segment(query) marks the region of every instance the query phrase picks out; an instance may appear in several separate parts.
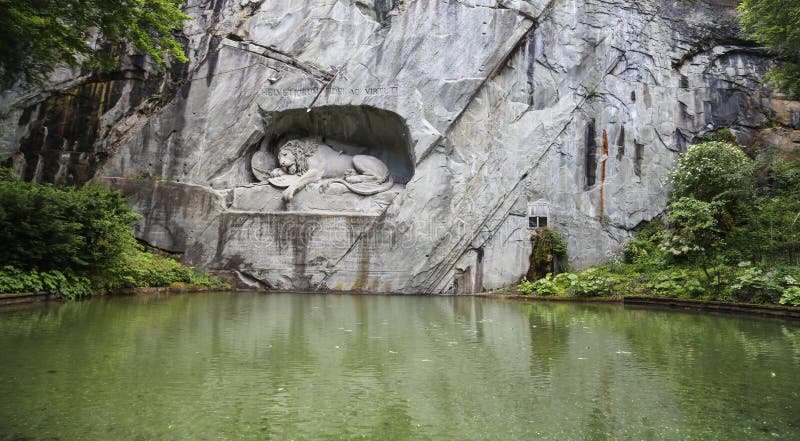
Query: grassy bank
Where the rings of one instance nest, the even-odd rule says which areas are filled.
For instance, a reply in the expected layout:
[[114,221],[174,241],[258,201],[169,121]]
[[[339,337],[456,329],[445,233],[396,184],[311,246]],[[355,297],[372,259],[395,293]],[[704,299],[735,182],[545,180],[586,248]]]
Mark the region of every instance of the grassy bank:
[[621,263],[614,263],[575,273],[563,273],[556,276],[549,274],[538,280],[524,281],[516,288],[522,295],[574,297],[607,297],[642,296],[681,299],[690,299],[759,304],[776,304],[800,306],[800,287],[797,282],[800,278],[800,268],[782,265],[769,270],[751,266],[748,261],[736,266],[722,265],[712,267],[707,275],[705,270],[690,266],[674,266],[662,269],[650,268]]
[[214,286],[222,288],[225,284],[213,277],[181,264],[173,258],[146,252],[134,237],[131,225],[138,217],[129,207],[124,197],[118,192],[91,186],[80,188],[60,188],[49,185],[19,181],[9,170],[0,170],[0,244],[0,293],[33,292],[53,293],[68,299],[75,299],[99,293],[112,293],[139,287],[162,287],[175,285]]

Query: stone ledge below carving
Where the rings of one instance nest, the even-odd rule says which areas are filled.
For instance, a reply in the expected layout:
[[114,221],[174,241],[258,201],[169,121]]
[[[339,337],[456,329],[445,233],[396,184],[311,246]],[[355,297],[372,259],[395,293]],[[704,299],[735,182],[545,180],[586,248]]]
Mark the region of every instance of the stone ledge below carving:
[[250,186],[237,187],[230,190],[232,197],[232,202],[227,209],[238,211],[271,212],[298,212],[348,214],[361,214],[380,215],[404,187],[397,183],[391,190],[371,196],[361,196],[348,191],[340,184],[332,184],[326,188],[320,183],[309,184],[303,191],[297,193],[292,201],[287,203],[282,200],[282,190],[275,188],[268,184],[258,184]]

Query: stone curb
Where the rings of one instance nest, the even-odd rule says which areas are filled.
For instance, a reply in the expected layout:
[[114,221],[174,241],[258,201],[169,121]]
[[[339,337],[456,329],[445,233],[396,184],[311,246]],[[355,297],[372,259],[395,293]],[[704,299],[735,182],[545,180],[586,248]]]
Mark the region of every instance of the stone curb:
[[10,293],[0,294],[0,306],[5,305],[10,305],[24,303],[30,303],[57,299],[58,297],[52,294],[44,292],[30,292],[26,293]]
[[800,307],[796,307],[779,305],[761,305],[686,299],[688,300],[679,299],[659,298],[636,296],[625,296],[623,299],[623,305],[661,306],[662,307],[733,313],[738,313],[787,318],[796,319],[800,319]]
[[506,295],[489,293],[480,293],[473,296],[487,298],[532,301],[559,302],[584,303],[620,303],[626,306],[637,306],[658,307],[674,309],[687,309],[703,311],[756,315],[794,319],[800,319],[800,307],[777,305],[766,305],[687,299],[677,299],[641,296],[624,296],[619,298],[601,297],[590,297],[586,298],[578,297],[534,296],[515,294]]
[[[94,297],[117,296],[148,295],[150,294],[163,293],[178,294],[200,292],[231,290],[217,287],[193,286],[173,286],[169,287],[144,287],[120,290],[109,294],[97,293],[93,294]],[[60,297],[52,293],[40,292],[28,292],[26,293],[6,293],[0,294],[0,306],[47,301],[61,301]]]

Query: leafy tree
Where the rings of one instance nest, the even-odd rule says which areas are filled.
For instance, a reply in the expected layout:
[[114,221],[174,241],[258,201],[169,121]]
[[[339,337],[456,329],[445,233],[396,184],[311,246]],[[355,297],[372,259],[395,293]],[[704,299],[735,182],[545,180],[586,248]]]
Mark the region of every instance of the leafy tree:
[[690,197],[706,202],[719,201],[730,202],[743,195],[749,194],[754,169],[753,162],[742,151],[739,147],[725,142],[708,142],[692,146],[680,157],[676,166],[670,174],[670,180],[673,186],[672,198],[677,199],[684,197]]
[[743,0],[739,6],[742,27],[752,38],[767,46],[783,59],[783,63],[768,74],[767,79],[775,84],[782,91],[794,97],[800,96],[800,2],[783,0]]
[[667,220],[669,228],[665,233],[660,248],[675,261],[687,260],[698,264],[708,274],[709,265],[733,259],[725,253],[726,240],[733,236],[739,226],[746,224],[752,211],[753,177],[755,168],[752,160],[746,156],[738,146],[723,142],[712,141],[692,146],[679,159],[670,176],[673,189],[667,209]]
[[180,44],[171,34],[182,28],[183,22],[189,18],[179,10],[184,0],[0,0],[0,71],[0,79],[7,87],[21,75],[29,82],[41,81],[58,63],[63,62],[76,66],[84,62],[91,67],[111,68],[118,62],[118,54],[101,46],[106,43],[116,48],[128,42],[137,50],[151,56],[160,66],[164,66],[170,56],[181,62],[187,61]]

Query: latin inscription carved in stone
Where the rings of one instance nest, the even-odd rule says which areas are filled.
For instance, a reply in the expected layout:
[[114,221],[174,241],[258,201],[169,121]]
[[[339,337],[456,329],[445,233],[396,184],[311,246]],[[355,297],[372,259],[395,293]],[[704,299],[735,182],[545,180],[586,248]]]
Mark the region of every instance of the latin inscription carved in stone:
[[[399,86],[377,86],[375,87],[354,88],[328,87],[324,89],[323,93],[327,95],[350,96],[399,96]],[[319,87],[305,88],[275,88],[267,87],[262,91],[265,95],[273,97],[313,97],[319,94],[321,89]]]

